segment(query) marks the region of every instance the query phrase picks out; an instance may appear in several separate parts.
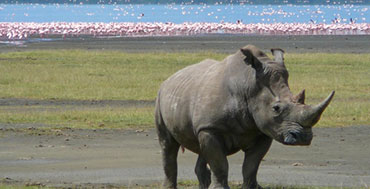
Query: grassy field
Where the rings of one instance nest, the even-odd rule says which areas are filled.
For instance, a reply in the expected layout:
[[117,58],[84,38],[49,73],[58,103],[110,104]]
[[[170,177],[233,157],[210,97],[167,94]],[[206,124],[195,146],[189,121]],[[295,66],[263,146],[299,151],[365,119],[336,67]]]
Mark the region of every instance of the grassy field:
[[[221,60],[228,55],[204,52],[200,53],[126,53],[111,51],[58,50],[44,51],[0,53],[0,98],[8,98],[82,100],[154,100],[158,89],[162,81],[178,70],[188,65],[196,63],[206,58]],[[369,125],[370,117],[370,54],[286,54],[285,62],[290,74],[290,87],[293,93],[297,93],[302,89],[306,89],[307,104],[316,103],[326,97],[332,90],[336,90],[336,97],[324,115],[318,126],[336,126]],[[82,128],[142,128],[153,127],[153,107],[112,107],[106,106],[98,108],[79,109],[67,108],[59,106],[51,106],[47,108],[36,106],[0,106],[0,123],[16,124],[21,123],[44,124],[58,127],[63,126]]]

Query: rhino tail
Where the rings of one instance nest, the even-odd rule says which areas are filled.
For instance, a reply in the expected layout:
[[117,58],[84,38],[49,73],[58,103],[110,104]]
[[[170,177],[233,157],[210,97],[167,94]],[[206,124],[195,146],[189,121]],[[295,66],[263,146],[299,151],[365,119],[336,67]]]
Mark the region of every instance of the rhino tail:
[[163,118],[160,106],[160,92],[158,92],[158,94],[155,105],[155,122],[157,133],[160,141],[161,140],[166,140],[169,138],[173,138],[168,130]]
[[158,130],[161,125],[162,127],[165,126],[162,115],[160,109],[160,92],[159,90],[158,95],[156,99],[155,106],[155,123]]

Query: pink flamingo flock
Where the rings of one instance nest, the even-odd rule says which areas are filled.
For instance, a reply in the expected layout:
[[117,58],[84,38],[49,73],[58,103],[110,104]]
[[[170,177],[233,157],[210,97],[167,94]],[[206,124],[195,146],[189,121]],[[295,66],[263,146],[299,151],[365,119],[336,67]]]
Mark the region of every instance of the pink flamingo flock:
[[20,40],[32,37],[39,37],[44,38],[50,36],[60,36],[64,38],[68,37],[89,36],[97,37],[120,36],[173,36],[184,35],[207,34],[251,34],[274,35],[370,35],[370,23],[351,23],[347,24],[341,23],[326,24],[304,23],[282,23],[264,24],[260,23],[254,24],[232,23],[184,23],[180,24],[168,23],[136,23],[128,22],[106,23],[66,22],[51,22],[45,23],[23,22],[2,22],[0,25],[0,39]]

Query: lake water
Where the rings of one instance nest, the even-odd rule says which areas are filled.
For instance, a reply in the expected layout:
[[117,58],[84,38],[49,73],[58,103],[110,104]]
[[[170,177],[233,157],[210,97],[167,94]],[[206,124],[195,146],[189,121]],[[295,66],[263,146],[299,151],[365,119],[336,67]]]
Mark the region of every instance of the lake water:
[[370,20],[370,5],[85,5],[57,4],[53,5],[33,4],[22,4],[18,5],[10,4],[0,4],[0,22],[107,22],[170,22],[174,23],[193,22],[213,22],[217,23],[226,22],[234,23],[239,21],[246,24],[251,23],[326,23],[328,24],[333,22],[348,23],[352,21],[358,23],[368,23]]

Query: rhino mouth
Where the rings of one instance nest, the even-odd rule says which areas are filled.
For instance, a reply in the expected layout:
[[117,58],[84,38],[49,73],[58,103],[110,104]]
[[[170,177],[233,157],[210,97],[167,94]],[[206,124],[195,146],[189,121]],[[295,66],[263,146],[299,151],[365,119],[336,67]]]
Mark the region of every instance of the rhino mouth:
[[296,125],[294,128],[291,128],[287,130],[283,133],[281,142],[286,145],[310,145],[312,140],[312,133],[311,129],[305,129],[301,126],[300,125]]

